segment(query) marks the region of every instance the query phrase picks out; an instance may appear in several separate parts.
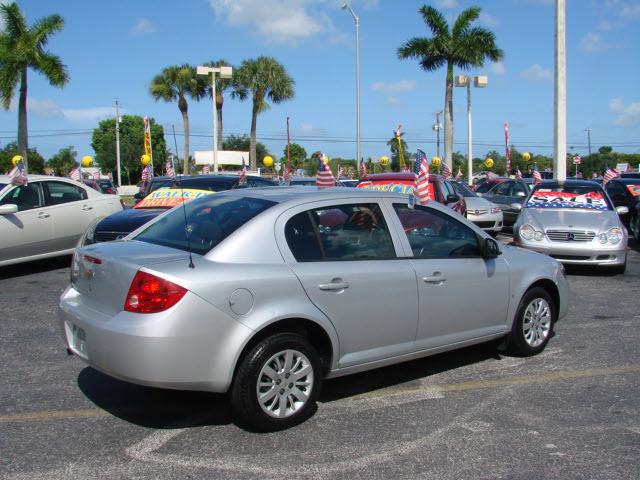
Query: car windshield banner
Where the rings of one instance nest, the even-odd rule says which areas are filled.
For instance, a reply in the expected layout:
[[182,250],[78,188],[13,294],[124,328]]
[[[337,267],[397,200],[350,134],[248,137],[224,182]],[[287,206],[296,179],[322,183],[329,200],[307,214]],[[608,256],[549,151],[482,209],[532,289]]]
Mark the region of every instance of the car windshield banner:
[[627,188],[631,195],[635,197],[639,197],[640,195],[640,185],[627,185]]
[[197,198],[215,193],[207,190],[189,189],[176,189],[162,188],[153,192],[133,207],[134,209],[147,208],[171,208],[184,202],[188,202]]
[[599,210],[609,210],[608,204],[600,192],[576,193],[550,191],[543,189],[536,190],[527,202],[526,207],[543,208],[577,208]]
[[[370,190],[408,194],[412,194],[414,189],[414,182],[406,181],[394,181],[390,182],[385,180],[379,181],[365,181],[358,184],[357,187]],[[429,195],[429,199],[435,199],[433,184],[429,183],[428,187]]]

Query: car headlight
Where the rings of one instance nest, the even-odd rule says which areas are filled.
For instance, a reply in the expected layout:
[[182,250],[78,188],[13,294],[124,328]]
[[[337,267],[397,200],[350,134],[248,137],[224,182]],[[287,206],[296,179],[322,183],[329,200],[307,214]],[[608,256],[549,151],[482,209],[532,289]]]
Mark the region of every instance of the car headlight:
[[606,232],[598,235],[598,239],[601,244],[609,244],[614,245],[622,241],[623,237],[623,233],[621,229],[617,227],[613,227]]
[[535,229],[531,224],[525,224],[520,227],[519,232],[521,237],[525,240],[530,241],[535,239],[537,241],[542,241],[544,237],[543,232]]
[[500,212],[502,211],[501,208],[497,207],[493,207],[492,209],[491,207],[491,214],[501,213]]
[[98,224],[103,218],[98,218],[93,221],[88,227],[84,234],[80,238],[76,247],[77,248],[95,243],[95,230]]

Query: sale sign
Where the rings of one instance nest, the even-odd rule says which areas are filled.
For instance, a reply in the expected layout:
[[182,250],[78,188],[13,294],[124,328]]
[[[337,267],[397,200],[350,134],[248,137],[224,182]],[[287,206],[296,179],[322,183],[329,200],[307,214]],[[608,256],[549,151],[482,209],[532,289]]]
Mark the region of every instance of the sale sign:
[[627,189],[631,194],[631,195],[635,197],[639,197],[640,195],[640,184],[636,184],[638,185],[627,185]]
[[603,196],[600,192],[576,193],[548,191],[541,189],[534,192],[527,202],[526,207],[541,208],[578,208],[598,210],[609,210],[607,203]]
[[[380,180],[382,181],[370,181],[360,182],[356,187],[370,190],[390,192],[408,194],[412,194],[415,186],[415,183],[409,180],[405,181],[400,180],[396,181]],[[429,198],[433,200],[435,197],[433,184],[431,182],[428,186],[429,194]]]

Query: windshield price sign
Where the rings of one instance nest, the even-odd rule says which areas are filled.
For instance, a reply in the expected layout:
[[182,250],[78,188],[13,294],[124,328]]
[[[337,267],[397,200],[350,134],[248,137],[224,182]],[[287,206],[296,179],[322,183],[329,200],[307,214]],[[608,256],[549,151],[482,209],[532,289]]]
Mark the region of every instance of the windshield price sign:
[[142,208],[171,208],[184,202],[188,202],[206,195],[212,194],[213,192],[205,190],[191,189],[173,189],[163,188],[155,191],[146,197],[133,208],[137,209]]
[[538,190],[533,194],[527,203],[526,207],[541,208],[581,208],[599,210],[609,210],[608,205],[600,192],[578,193],[545,191]]

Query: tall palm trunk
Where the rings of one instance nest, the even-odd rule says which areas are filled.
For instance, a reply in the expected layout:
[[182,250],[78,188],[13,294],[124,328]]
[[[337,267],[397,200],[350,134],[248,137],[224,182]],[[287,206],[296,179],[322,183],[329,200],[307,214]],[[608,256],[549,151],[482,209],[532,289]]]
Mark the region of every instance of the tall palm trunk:
[[256,145],[256,130],[258,111],[258,105],[254,102],[252,113],[251,127],[250,136],[250,167],[252,171],[257,170]]
[[448,61],[447,68],[445,100],[444,115],[444,143],[445,157],[444,161],[451,171],[453,169],[452,162],[453,132],[453,111],[452,107],[453,87],[453,64]]
[[183,118],[184,141],[184,145],[183,174],[188,176],[189,172],[189,128],[188,109],[188,105],[185,98],[182,96],[180,96],[178,102],[178,106]]
[[223,137],[223,122],[222,118],[223,98],[222,93],[216,90],[216,107],[218,123],[218,149],[222,149]]
[[19,97],[18,116],[18,150],[23,159],[26,170],[28,171],[28,158],[27,160],[28,144],[27,117],[27,69],[25,66],[21,74],[21,80]]

